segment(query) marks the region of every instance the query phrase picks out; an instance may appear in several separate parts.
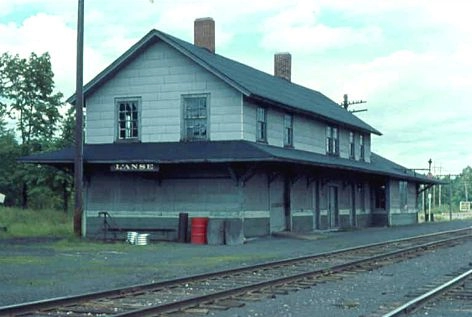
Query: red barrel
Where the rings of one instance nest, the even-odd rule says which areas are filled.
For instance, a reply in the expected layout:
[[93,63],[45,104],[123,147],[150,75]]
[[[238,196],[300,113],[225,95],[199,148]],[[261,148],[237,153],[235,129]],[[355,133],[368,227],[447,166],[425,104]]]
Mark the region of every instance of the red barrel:
[[206,244],[207,240],[206,236],[207,234],[207,230],[208,218],[204,217],[199,217],[195,218],[191,218],[191,243],[194,244]]

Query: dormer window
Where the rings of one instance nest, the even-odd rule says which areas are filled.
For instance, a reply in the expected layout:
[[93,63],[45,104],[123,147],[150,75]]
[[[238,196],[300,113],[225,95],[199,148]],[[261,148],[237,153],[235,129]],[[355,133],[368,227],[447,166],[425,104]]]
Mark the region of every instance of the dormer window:
[[337,127],[327,126],[326,131],[326,152],[328,155],[339,156],[339,140],[338,129]]
[[266,113],[266,109],[261,107],[257,107],[256,122],[257,127],[256,132],[256,140],[260,142],[267,142],[267,128]]
[[117,125],[117,137],[118,141],[131,141],[139,139],[139,125],[140,103],[140,98],[120,98],[116,100],[117,116],[118,120]]

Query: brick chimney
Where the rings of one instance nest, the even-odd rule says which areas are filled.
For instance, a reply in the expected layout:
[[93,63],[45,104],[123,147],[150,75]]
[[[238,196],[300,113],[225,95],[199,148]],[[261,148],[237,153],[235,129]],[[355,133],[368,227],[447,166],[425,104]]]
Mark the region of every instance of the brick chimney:
[[194,45],[202,47],[208,49],[210,52],[215,53],[215,23],[213,19],[209,17],[205,18],[199,18],[194,21]]
[[276,53],[274,56],[274,75],[278,77],[280,77],[287,80],[287,81],[291,81],[291,54],[289,53]]

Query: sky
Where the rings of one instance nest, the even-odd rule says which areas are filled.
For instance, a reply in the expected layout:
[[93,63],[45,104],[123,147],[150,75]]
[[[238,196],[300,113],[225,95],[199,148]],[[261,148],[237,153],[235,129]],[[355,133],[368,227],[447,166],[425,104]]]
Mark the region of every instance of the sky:
[[[368,109],[355,114],[383,134],[372,138],[372,151],[408,168],[426,169],[431,158],[433,174],[456,174],[472,164],[472,107],[469,94],[472,90],[472,3],[465,0],[257,0],[85,0],[84,83],[88,82],[152,29],[156,29],[193,43],[193,22],[196,18],[212,17],[216,24],[216,53],[272,74],[274,52],[290,52],[292,56],[292,81],[320,92],[341,104],[345,93],[351,101],[361,100],[367,103],[349,106],[351,110]],[[7,52],[26,57],[32,52],[39,54],[50,52],[55,77],[56,89],[68,97],[75,91],[77,22],[77,0],[0,0],[0,53]]]

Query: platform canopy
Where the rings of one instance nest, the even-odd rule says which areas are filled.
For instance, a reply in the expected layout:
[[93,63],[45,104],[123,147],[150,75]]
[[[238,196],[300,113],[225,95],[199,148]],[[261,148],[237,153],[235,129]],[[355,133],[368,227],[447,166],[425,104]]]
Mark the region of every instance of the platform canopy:
[[[233,141],[179,142],[143,143],[85,144],[84,149],[84,164],[150,163],[162,165],[167,165],[205,163],[248,163],[253,162],[264,163],[284,163],[337,170],[365,174],[391,177],[403,180],[413,181],[424,184],[440,184],[440,181],[418,173],[384,158],[374,153],[371,154],[371,162],[365,162],[340,158],[304,151],[273,146],[266,144],[235,140]],[[70,147],[54,152],[38,153],[18,159],[21,162],[26,163],[45,164],[60,167],[71,167],[74,161],[74,148]]]

